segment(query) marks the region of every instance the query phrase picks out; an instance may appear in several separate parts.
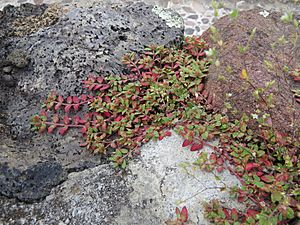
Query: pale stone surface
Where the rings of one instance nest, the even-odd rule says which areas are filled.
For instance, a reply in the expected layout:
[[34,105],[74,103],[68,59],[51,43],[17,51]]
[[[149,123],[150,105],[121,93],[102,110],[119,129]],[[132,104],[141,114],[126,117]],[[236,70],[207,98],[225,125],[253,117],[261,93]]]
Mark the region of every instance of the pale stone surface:
[[[202,202],[217,199],[229,206],[241,208],[235,201],[230,200],[228,192],[220,190],[226,188],[239,184],[238,180],[227,171],[217,175],[221,180],[217,180],[214,174],[202,171],[191,164],[196,160],[198,153],[192,152],[187,148],[181,148],[183,139],[174,133],[172,136],[158,142],[151,142],[145,145],[141,150],[141,159],[129,164],[129,168],[132,174],[128,179],[128,183],[130,184],[134,191],[130,193],[129,198],[131,209],[126,206],[122,207],[121,214],[116,220],[117,224],[131,225],[134,224],[163,224],[166,219],[175,217],[175,208],[186,206],[189,212],[190,220],[188,224],[210,224],[203,218],[203,211]],[[202,151],[212,151],[206,147]],[[123,218],[127,218],[126,223]]]
[[[188,225],[196,225],[209,224],[203,217],[202,202],[216,198],[226,205],[241,208],[237,203],[229,198],[228,192],[219,189],[239,184],[237,179],[227,172],[218,175],[221,180],[216,180],[214,174],[201,171],[190,166],[196,159],[198,152],[192,152],[187,148],[181,148],[183,139],[173,133],[173,135],[158,142],[152,141],[142,147],[140,158],[130,162],[126,175],[116,174],[110,165],[103,165],[80,172],[70,173],[67,180],[62,184],[52,189],[51,194],[42,202],[31,204],[17,202],[0,197],[0,224],[2,219],[4,224],[66,224],[78,225],[85,224],[135,225],[162,225],[167,220],[175,217],[175,207],[187,206],[190,219]],[[211,151],[206,147],[204,151]]]

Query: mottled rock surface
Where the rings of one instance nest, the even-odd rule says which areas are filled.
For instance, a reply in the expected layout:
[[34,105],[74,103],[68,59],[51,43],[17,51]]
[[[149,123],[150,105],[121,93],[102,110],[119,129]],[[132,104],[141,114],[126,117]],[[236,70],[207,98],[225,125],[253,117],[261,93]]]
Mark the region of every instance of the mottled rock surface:
[[119,212],[122,206],[128,205],[128,194],[130,190],[125,184],[124,180],[121,175],[116,175],[114,169],[109,165],[103,165],[91,169],[87,169],[81,172],[73,173],[69,174],[68,180],[61,185],[53,189],[50,195],[45,198],[42,202],[31,204],[26,204],[2,197],[0,197],[0,223],[9,224],[24,224],[28,225],[41,224],[53,225],[64,224],[80,225],[85,224],[112,224],[113,219]]
[[[116,173],[110,165],[102,165],[79,172],[69,173],[67,181],[53,188],[50,194],[40,202],[32,204],[27,204],[0,196],[0,225],[2,220],[3,224],[14,225],[24,224],[29,225],[42,224],[53,225],[62,224],[76,225],[87,224],[96,225],[100,224],[119,225],[162,225],[169,219],[175,219],[175,208],[186,206],[189,212],[189,220],[187,225],[210,225],[204,218],[202,201],[209,201],[216,198],[226,206],[242,209],[242,205],[229,198],[229,187],[239,185],[239,181],[227,171],[216,175],[220,178],[217,180],[214,174],[202,171],[193,164],[198,154],[181,147],[182,138],[173,133],[172,136],[158,142],[151,141],[141,148],[141,156],[129,163],[127,172],[121,175]],[[213,151],[209,148],[205,147],[203,151]]]
[[[141,52],[146,45],[155,44],[169,45],[174,44],[183,37],[183,25],[182,20],[176,13],[169,11],[163,11],[165,20],[155,13],[152,6],[148,6],[143,3],[125,4],[106,4],[102,3],[91,8],[76,8],[72,6],[50,6],[44,5],[36,6],[28,4],[19,7],[7,6],[1,11],[0,30],[6,32],[0,39],[0,146],[0,164],[2,172],[0,180],[0,193],[5,196],[17,198],[28,202],[39,200],[47,195],[52,187],[66,179],[65,172],[79,171],[107,162],[99,156],[94,156],[84,149],[79,147],[80,135],[72,131],[64,137],[34,134],[30,129],[30,117],[39,111],[42,101],[52,89],[63,95],[73,95],[82,94],[81,81],[87,77],[90,72],[101,71],[105,74],[120,74],[126,70],[120,61],[123,54],[130,51]],[[31,179],[30,176],[35,177],[35,169],[38,163],[52,162],[63,170],[59,173],[55,172],[47,179]],[[171,23],[177,22],[175,27],[170,27],[170,22],[165,18],[166,14],[172,17]],[[32,187],[23,186],[24,180],[28,180]],[[7,187],[15,187],[7,190]]]
[[[261,118],[265,114],[271,114],[271,120],[267,121],[278,131],[291,134],[299,138],[300,126],[300,104],[296,102],[291,89],[300,89],[300,84],[293,81],[292,77],[287,72],[283,72],[286,65],[291,70],[298,67],[300,60],[300,53],[299,55],[300,43],[298,39],[295,43],[295,35],[297,32],[293,25],[284,23],[280,20],[281,14],[275,12],[266,17],[259,14],[260,10],[243,11],[234,22],[230,17],[226,16],[215,22],[214,25],[218,31],[217,39],[224,41],[221,47],[210,38],[211,32],[207,31],[201,36],[211,43],[211,48],[216,47],[220,66],[212,65],[209,71],[210,75],[207,82],[207,89],[214,97],[213,101],[215,108],[221,111],[228,111],[232,118],[239,119],[244,112],[249,116]],[[275,81],[274,85],[268,90],[261,94],[262,98],[256,100],[253,94],[258,88],[265,88],[267,82]],[[246,69],[251,84],[241,78],[242,69]],[[239,48],[245,46],[249,43],[249,50],[242,54]],[[257,131],[258,125],[253,119],[250,126]],[[273,93],[273,100],[269,102],[268,95]],[[255,34],[252,39],[250,36],[254,28],[256,28]],[[233,109],[229,109],[228,104],[226,109],[224,103],[229,103]],[[282,39],[284,34],[285,40]]]

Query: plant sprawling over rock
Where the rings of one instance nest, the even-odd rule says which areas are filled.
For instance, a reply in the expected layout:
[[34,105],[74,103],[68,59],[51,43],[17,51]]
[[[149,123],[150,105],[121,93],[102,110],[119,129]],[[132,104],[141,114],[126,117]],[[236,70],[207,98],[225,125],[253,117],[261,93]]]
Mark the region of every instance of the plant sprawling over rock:
[[[82,145],[95,153],[107,154],[116,167],[126,168],[128,159],[139,152],[138,147],[152,139],[161,139],[172,134],[169,130],[173,129],[184,138],[183,147],[189,146],[191,151],[199,151],[195,165],[204,170],[222,172],[225,168],[238,177],[241,183],[240,187],[231,188],[232,194],[247,205],[245,210],[228,209],[215,201],[206,204],[206,217],[212,222],[219,224],[287,224],[297,217],[300,209],[299,176],[300,163],[298,158],[300,142],[277,130],[264,121],[260,121],[260,133],[255,133],[248,125],[250,115],[245,115],[239,120],[230,121],[227,115],[213,112],[212,97],[205,89],[204,84],[210,62],[206,57],[207,44],[199,38],[187,36],[181,48],[168,48],[161,46],[149,46],[139,57],[133,53],[124,56],[123,61],[129,70],[129,74],[117,76],[104,76],[92,74],[83,83],[84,87],[89,91],[90,95],[72,96],[64,97],[54,92],[49,95],[40,114],[33,117],[32,122],[33,129],[40,132],[48,131],[50,134],[56,130],[62,135],[66,133],[69,128],[79,128],[84,140]],[[179,218],[168,224],[184,224],[187,219],[187,212],[185,207],[184,219]],[[83,115],[73,115],[84,105],[88,106],[89,112]],[[211,154],[200,151],[205,144],[214,150]],[[216,138],[220,139],[218,145],[214,146],[208,142]],[[177,210],[177,217],[181,213]]]
[[[62,135],[70,128],[75,127],[80,128],[85,140],[82,145],[96,153],[106,153],[108,149],[115,149],[114,153],[110,159],[114,161],[116,166],[121,165],[124,169],[126,165],[126,158],[136,152],[141,144],[147,142],[151,139],[161,139],[171,133],[167,130],[194,112],[199,111],[205,103],[209,103],[207,99],[208,95],[204,89],[204,77],[206,76],[209,63],[204,57],[205,43],[198,38],[186,38],[183,49],[150,46],[139,59],[133,52],[124,56],[123,61],[130,70],[130,74],[126,75],[105,77],[101,76],[90,75],[88,79],[83,82],[85,88],[92,93],[91,95],[71,96],[64,98],[54,92],[50,93],[44,106],[47,111],[43,110],[39,115],[34,116],[32,121],[33,129],[42,132],[46,130],[51,134],[56,127]],[[77,111],[84,104],[88,104],[89,112],[83,116],[77,115],[71,118],[72,110]],[[64,109],[66,116],[60,117],[58,113],[59,109]]]

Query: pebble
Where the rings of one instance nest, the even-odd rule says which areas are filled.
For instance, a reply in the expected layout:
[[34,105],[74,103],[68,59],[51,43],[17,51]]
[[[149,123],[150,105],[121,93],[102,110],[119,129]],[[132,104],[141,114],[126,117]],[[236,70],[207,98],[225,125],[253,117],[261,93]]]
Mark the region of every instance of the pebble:
[[186,18],[197,20],[198,19],[198,15],[193,14],[191,15],[190,15]]
[[209,19],[207,18],[202,18],[201,20],[203,24],[208,24],[209,23]]
[[191,28],[187,28],[186,30],[185,28],[185,34],[188,35],[193,35],[194,31],[195,30]]
[[195,15],[195,12],[192,8],[187,6],[183,6],[182,8],[185,12],[190,13],[194,13]]
[[186,21],[185,24],[186,26],[190,26],[194,27],[196,25],[196,21],[190,20]]
[[4,71],[2,72],[9,73],[12,71],[12,67],[10,66],[6,66],[5,68],[4,66],[2,70]]
[[12,87],[16,86],[16,83],[11,75],[6,74],[2,76],[0,80],[8,87]]

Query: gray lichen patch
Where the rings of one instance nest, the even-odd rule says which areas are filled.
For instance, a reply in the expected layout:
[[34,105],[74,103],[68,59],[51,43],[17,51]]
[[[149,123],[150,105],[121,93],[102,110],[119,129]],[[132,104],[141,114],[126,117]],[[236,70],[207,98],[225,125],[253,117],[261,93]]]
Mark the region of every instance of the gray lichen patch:
[[181,16],[180,18],[180,15],[173,12],[173,11],[163,8],[162,8],[158,6],[154,6],[152,10],[152,12],[153,12],[166,21],[166,23],[169,27],[182,28],[183,26],[183,20]]

